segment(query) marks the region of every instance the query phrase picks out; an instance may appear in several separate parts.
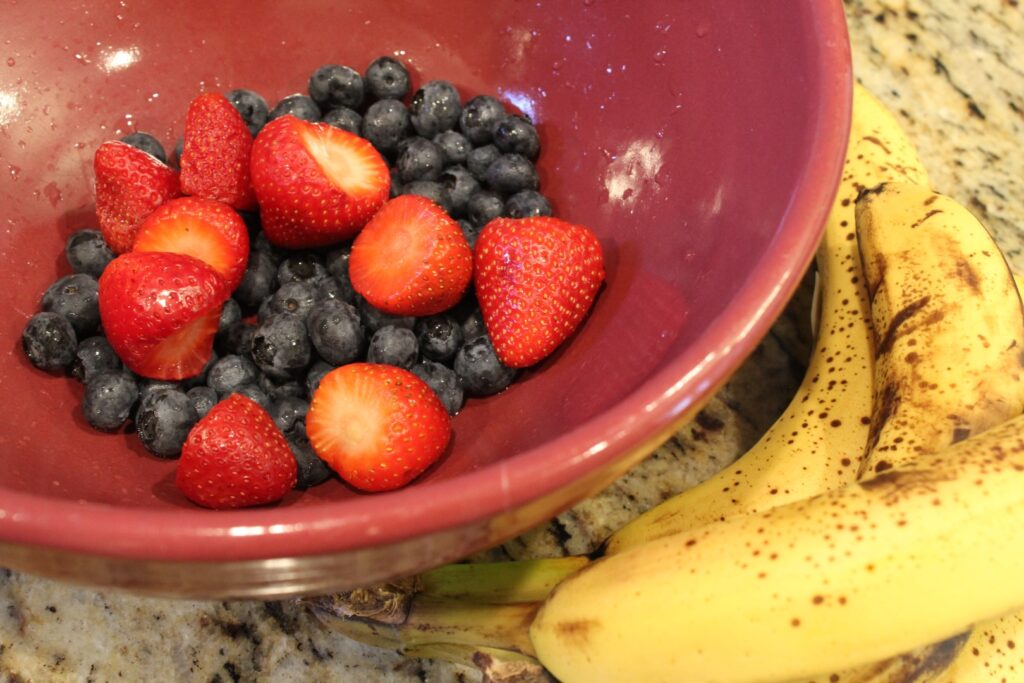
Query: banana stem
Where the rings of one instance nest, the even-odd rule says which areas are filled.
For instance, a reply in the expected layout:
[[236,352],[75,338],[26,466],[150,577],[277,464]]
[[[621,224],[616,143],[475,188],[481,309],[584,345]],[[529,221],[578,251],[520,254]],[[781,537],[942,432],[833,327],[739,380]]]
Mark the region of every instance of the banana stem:
[[421,574],[418,578],[418,592],[423,595],[439,598],[498,604],[534,603],[544,600],[557,584],[589,563],[587,557],[569,557],[503,562],[451,564]]
[[406,656],[429,659],[436,659],[479,668],[483,674],[483,683],[555,683],[553,679],[536,659],[516,652],[488,647],[478,647],[445,643],[426,643],[409,647],[405,651]]

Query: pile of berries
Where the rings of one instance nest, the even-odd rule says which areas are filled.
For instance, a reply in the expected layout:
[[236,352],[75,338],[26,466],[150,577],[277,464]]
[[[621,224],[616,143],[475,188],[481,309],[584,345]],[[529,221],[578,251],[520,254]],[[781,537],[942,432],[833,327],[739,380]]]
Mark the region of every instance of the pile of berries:
[[550,217],[551,205],[538,191],[539,135],[530,120],[507,112],[497,99],[480,95],[463,104],[456,88],[446,81],[428,81],[411,96],[409,74],[399,61],[381,56],[361,75],[350,67],[330,65],[313,72],[306,95],[284,97],[273,109],[253,90],[201,94],[189,104],[183,138],[169,161],[160,142],[143,132],[102,144],[95,153],[97,230],[74,232],[64,250],[72,272],[49,287],[23,332],[23,349],[36,368],[71,375],[85,384],[82,409],[89,425],[110,432],[133,426],[145,447],[156,456],[180,459],[175,483],[190,500],[211,508],[231,508],[275,502],[291,489],[317,485],[336,475],[362,491],[391,490],[412,481],[444,453],[465,395],[484,396],[506,389],[520,369],[541,361],[569,336],[587,314],[604,277],[602,249],[589,229]]

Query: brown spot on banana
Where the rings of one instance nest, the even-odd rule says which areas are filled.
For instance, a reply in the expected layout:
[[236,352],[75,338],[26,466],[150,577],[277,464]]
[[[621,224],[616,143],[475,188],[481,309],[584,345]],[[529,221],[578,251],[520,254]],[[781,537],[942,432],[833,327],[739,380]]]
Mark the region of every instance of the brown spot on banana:
[[980,282],[978,275],[966,260],[961,259],[956,262],[956,276],[966,282],[971,289],[977,294],[981,294]]
[[915,229],[919,227],[926,221],[934,216],[942,213],[942,210],[931,210],[922,217],[913,223],[910,227],[911,229]]
[[[932,297],[926,295],[912,302],[903,308],[892,317],[883,337],[876,343],[876,356],[881,356],[889,352],[893,346],[902,326],[925,307]],[[943,317],[943,313],[935,310],[924,323],[936,322]],[[938,318],[933,317],[938,313]]]

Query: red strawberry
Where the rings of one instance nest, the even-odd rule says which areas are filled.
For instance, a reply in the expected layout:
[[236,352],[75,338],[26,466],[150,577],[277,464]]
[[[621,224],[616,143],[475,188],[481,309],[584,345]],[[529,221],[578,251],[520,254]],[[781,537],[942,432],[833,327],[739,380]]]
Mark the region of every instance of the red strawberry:
[[144,252],[170,252],[192,256],[206,263],[225,279],[230,291],[234,291],[243,278],[247,265],[249,253],[249,240],[246,224],[233,208],[217,201],[193,197],[184,197],[171,200],[159,207],[144,220],[135,239],[133,251]]
[[424,316],[438,313],[454,306],[461,298],[472,277],[472,252],[462,231],[441,207],[425,197],[413,195],[403,195],[389,201],[375,215],[359,234],[352,245],[349,268],[353,288],[375,307],[393,315],[408,316]]
[[259,203],[264,232],[274,245],[292,248],[316,247],[339,242],[354,236],[386,201],[390,187],[390,176],[386,163],[369,141],[324,123],[311,123],[286,115],[269,122],[260,132],[253,146],[251,162],[252,182]]
[[175,479],[176,485],[189,500],[203,506],[216,509],[239,508],[276,502],[285,496],[297,482],[297,463],[284,437],[269,414],[254,401],[240,394],[233,394],[214,406],[191,430],[183,447]]
[[99,280],[99,306],[102,325],[112,347],[128,368],[143,376],[156,379],[177,380],[198,374],[211,356],[213,339],[217,329],[222,305],[230,295],[226,282],[207,264],[188,255],[159,252],[132,252],[118,257],[107,266]]
[[111,249],[119,254],[130,250],[139,224],[153,210],[167,200],[180,195],[179,178],[176,172],[147,153],[120,141],[102,143],[95,153],[94,158],[96,209],[100,230]]
[[186,117],[183,149],[181,157],[181,184],[183,193],[223,202],[237,209],[245,210],[255,208],[255,198],[250,181],[250,154],[253,143],[253,137],[242,117],[225,97],[217,93],[203,93],[190,103]]
[[349,484],[365,491],[384,491],[399,488],[419,475],[442,455],[452,434],[450,417],[437,396],[428,385],[410,372],[396,366],[360,363],[354,363],[337,368],[325,376],[313,396],[306,420],[307,434],[316,453]]
[[578,326],[588,311],[604,278],[603,253],[597,238],[587,228],[550,217],[516,219],[498,218],[487,224],[478,237],[474,260],[476,291],[486,327],[498,356],[508,366],[518,368],[533,365],[553,352]]

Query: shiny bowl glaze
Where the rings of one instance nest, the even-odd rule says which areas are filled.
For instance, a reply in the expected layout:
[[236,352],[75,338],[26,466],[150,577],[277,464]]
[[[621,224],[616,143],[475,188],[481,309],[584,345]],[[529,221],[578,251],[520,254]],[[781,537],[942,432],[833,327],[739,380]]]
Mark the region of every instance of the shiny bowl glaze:
[[[7,349],[0,366],[0,565],[96,584],[176,595],[287,595],[350,587],[450,561],[524,531],[610,483],[699,407],[749,353],[776,317],[812,257],[840,171],[849,119],[851,71],[841,3],[812,0],[768,4],[739,0],[530,2],[361,3],[318,0],[290,3],[233,0],[213,3],[126,3],[11,0],[4,8],[5,37],[0,49],[0,204],[3,208],[0,335]],[[254,88],[271,102],[304,88],[310,72],[325,62],[363,67],[380,54],[394,54],[411,66],[415,85],[435,77],[454,81],[464,97],[490,92],[534,118],[542,137],[541,181],[559,216],[592,226],[606,251],[608,280],[588,321],[569,343],[499,396],[471,401],[457,419],[451,451],[410,488],[382,495],[362,495],[334,481],[271,507],[215,513],[191,506],[173,487],[174,463],[148,456],[133,435],[93,433],[79,414],[81,385],[35,371],[20,352],[20,332],[48,284],[68,271],[61,249],[71,231],[93,225],[90,160],[98,143],[137,129],[155,133],[170,150],[181,133],[186,103],[202,89]]]

